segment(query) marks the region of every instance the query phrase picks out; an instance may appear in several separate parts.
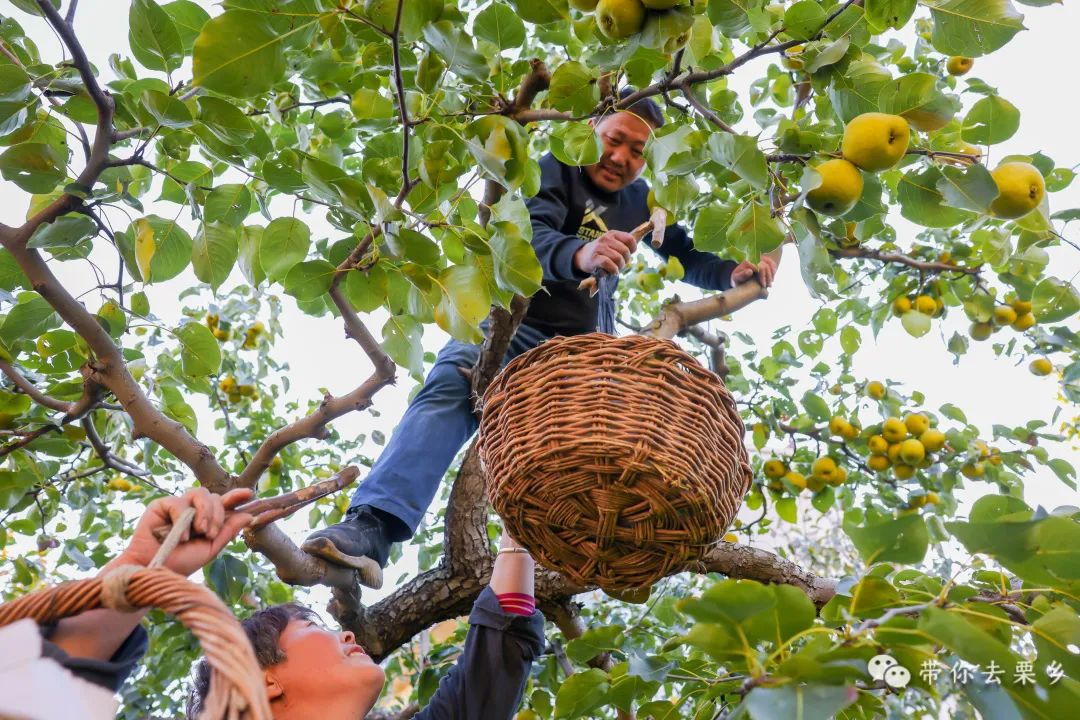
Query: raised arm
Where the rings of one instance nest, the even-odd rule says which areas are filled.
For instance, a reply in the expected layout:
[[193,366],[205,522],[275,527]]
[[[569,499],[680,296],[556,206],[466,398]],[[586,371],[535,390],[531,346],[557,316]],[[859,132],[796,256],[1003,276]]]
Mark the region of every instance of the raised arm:
[[533,596],[535,566],[533,560],[512,538],[504,534],[489,585],[477,599],[469,620],[471,626],[460,658],[443,679],[429,704],[416,716],[417,720],[509,720],[519,705],[532,664],[544,648],[544,617],[535,607]]

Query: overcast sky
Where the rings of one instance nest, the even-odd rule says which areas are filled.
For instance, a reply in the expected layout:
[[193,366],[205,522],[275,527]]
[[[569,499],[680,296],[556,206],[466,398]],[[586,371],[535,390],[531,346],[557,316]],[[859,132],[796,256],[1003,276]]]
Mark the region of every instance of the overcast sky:
[[[903,382],[905,390],[920,390],[927,395],[927,410],[948,402],[961,407],[987,434],[994,423],[1013,425],[1032,419],[1050,420],[1059,390],[1055,378],[1036,378],[1027,371],[1027,359],[1005,360],[994,357],[990,343],[976,343],[955,367],[944,340],[969,324],[961,310],[954,308],[944,322],[935,321],[933,333],[919,340],[909,337],[896,322],[889,322],[874,346],[866,330],[863,348],[855,355],[854,374],[865,379],[891,379]],[[977,60],[971,75],[989,83],[1023,112],[1020,130],[1011,140],[992,148],[993,157],[1041,150],[1065,168],[1080,164],[1077,124],[1080,106],[1075,87],[1076,29],[1080,27],[1080,4],[1039,8],[1020,6],[1028,29],[997,53]],[[370,366],[356,345],[344,339],[339,321],[299,314],[293,301],[276,288],[289,310],[283,318],[287,340],[276,345],[275,356],[291,366],[292,395],[304,401],[316,396],[320,386],[339,394],[350,390],[369,374]],[[713,330],[748,332],[765,348],[775,328],[788,324],[801,330],[819,306],[804,290],[793,248],[789,250],[771,297],[737,313],[731,321],[712,323]],[[108,54],[127,47],[127,1],[97,0],[80,6],[76,28],[92,61],[106,74]],[[402,413],[413,383],[401,372],[398,386],[382,390],[375,400],[381,418],[354,414],[335,423],[343,434],[381,430],[388,435]],[[1077,502],[1076,494],[1046,470],[1026,479],[1028,503],[1050,506]],[[195,279],[189,271],[176,280],[147,289],[153,312],[172,324],[180,318],[175,295]],[[42,22],[7,5],[3,12],[13,14],[38,44],[47,61],[58,59],[58,43]],[[18,224],[25,214],[26,195],[6,182],[0,185],[0,221]],[[78,293],[96,284],[83,263],[52,263],[53,269]],[[1050,274],[1068,280],[1080,270],[1080,255],[1075,250],[1051,250]],[[1080,180],[1065,191],[1050,196],[1052,211],[1080,206]],[[742,67],[731,85],[741,91],[764,69],[764,61]],[[435,352],[447,338],[433,325],[425,330],[425,347]],[[312,217],[307,218],[317,237],[340,235]],[[916,229],[897,223],[900,246],[908,246]],[[993,485],[973,484],[966,493],[969,499],[993,491]],[[1076,450],[1060,446],[1052,453],[1076,463]],[[386,314],[374,313],[368,326],[378,335]],[[298,539],[305,533],[306,521],[294,521],[288,527]],[[104,268],[115,267],[114,261],[99,253],[94,256]],[[682,285],[678,291],[683,298],[696,296],[694,289]],[[1064,411],[1062,419],[1076,416],[1075,407]],[[213,434],[201,429],[203,439],[214,442]],[[965,110],[979,97],[965,97]],[[160,213],[175,216],[174,204]],[[1076,239],[1075,222],[1066,234]],[[122,228],[125,222],[119,214],[114,219]],[[864,411],[864,423],[875,419]],[[900,219],[894,208],[889,220]],[[248,222],[261,222],[255,215]]]

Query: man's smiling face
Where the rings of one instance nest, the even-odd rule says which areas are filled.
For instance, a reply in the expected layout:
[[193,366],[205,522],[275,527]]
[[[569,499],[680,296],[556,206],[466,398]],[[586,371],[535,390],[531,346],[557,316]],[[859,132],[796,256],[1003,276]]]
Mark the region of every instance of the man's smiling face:
[[649,124],[638,116],[628,112],[615,112],[595,123],[595,128],[603,144],[603,154],[598,162],[585,168],[587,175],[596,186],[608,192],[615,192],[627,186],[639,177],[645,165],[644,149],[653,129]]

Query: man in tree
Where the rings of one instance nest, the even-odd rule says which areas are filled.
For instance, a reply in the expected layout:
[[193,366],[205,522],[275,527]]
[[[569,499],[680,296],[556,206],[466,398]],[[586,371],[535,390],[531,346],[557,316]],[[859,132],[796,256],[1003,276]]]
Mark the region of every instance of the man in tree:
[[[604,148],[598,163],[581,168],[564,165],[549,153],[541,161],[541,188],[527,204],[532,222],[532,243],[543,270],[543,289],[533,297],[526,315],[510,345],[504,363],[556,335],[574,335],[598,331],[614,334],[614,294],[620,270],[628,263],[638,244],[629,231],[649,219],[648,186],[640,177],[645,165],[644,149],[653,131],[664,124],[662,113],[653,101],[647,98],[593,122]],[[354,496],[344,521],[312,534],[302,546],[308,552],[348,566],[354,557],[367,556],[385,567],[392,542],[406,540],[413,535],[455,455],[479,426],[470,398],[470,385],[459,369],[473,367],[481,346],[452,340],[441,351],[423,387],[408,408],[393,437]],[[764,256],[759,264],[735,263],[695,249],[684,228],[670,223],[657,253],[664,258],[677,257],[684,267],[686,281],[707,290],[724,290],[757,276],[765,288],[771,285],[776,267],[774,260]],[[577,286],[597,269],[606,273],[595,296]],[[623,99],[633,91],[624,88]]]

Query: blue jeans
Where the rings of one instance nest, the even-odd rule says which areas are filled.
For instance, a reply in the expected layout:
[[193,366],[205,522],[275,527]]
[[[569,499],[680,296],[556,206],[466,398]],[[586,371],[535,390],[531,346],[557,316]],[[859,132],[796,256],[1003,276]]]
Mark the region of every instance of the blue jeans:
[[[414,534],[454,457],[478,428],[478,419],[472,410],[470,382],[459,372],[459,368],[471,368],[479,357],[480,346],[451,340],[440,352],[422,388],[410,404],[388,443],[368,475],[354,493],[350,506],[368,505],[396,516]],[[550,338],[544,333],[522,324],[512,340],[503,364]]]

